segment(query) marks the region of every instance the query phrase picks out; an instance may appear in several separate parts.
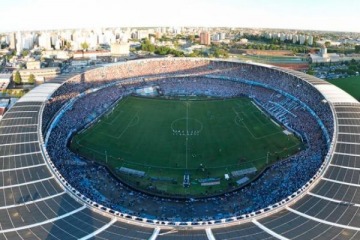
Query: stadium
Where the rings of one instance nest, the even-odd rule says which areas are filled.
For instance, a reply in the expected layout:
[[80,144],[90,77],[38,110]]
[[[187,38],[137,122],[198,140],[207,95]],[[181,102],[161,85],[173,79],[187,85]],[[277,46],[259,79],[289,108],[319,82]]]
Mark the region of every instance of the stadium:
[[[209,59],[163,58],[141,60],[98,66],[79,74],[63,75],[34,89],[18,101],[5,115],[0,123],[2,191],[0,236],[4,239],[221,239],[357,239],[359,229],[359,199],[357,191],[359,186],[359,130],[360,108],[358,102],[348,94],[327,82],[302,73],[267,65]],[[186,196],[182,199],[165,196],[166,192],[133,185],[132,179],[142,179],[148,170],[128,164],[120,165],[130,178],[117,179],[106,164],[112,162],[112,152],[102,152],[97,156],[72,146],[71,140],[82,134],[90,141],[92,129],[112,121],[112,115],[116,113],[118,104],[134,101],[154,101],[147,96],[139,97],[130,96],[136,92],[141,95],[159,94],[167,100],[181,96],[187,104],[195,95],[205,99],[194,102],[221,101],[224,117],[226,112],[225,103],[239,104],[239,98],[246,100],[257,112],[254,116],[270,115],[274,125],[282,126],[295,139],[300,139],[304,147],[270,159],[271,163],[264,165],[231,165],[225,170],[217,166],[218,170],[206,175],[206,184],[225,173],[237,181],[238,185],[225,190],[217,189],[199,198]],[[185,158],[197,157],[194,151],[188,154],[188,139],[206,134],[207,125],[200,115],[192,116],[175,115],[166,128],[172,137],[185,141]],[[192,177],[195,173],[190,168],[179,166],[180,176],[193,184]],[[235,120],[229,122],[239,124],[247,115],[237,116],[245,110],[238,110],[231,105],[228,109],[234,109]],[[218,152],[217,159],[242,145],[235,142],[227,153],[224,145]],[[127,129],[134,126],[141,129],[140,120],[121,123]],[[281,130],[278,137],[267,140],[272,142],[284,135]],[[271,151],[264,146],[262,155]],[[128,120],[138,116],[132,112]],[[119,129],[121,135],[127,131]],[[196,119],[189,123],[188,119]]]

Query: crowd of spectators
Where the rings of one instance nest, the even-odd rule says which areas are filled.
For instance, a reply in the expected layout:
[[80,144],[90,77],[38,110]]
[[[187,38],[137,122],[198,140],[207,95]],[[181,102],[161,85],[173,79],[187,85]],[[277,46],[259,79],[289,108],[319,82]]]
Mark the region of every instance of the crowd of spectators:
[[[328,145],[323,133],[314,117],[304,108],[295,104],[283,104],[290,100],[273,89],[277,89],[291,94],[305,103],[314,111],[325,125],[331,137],[333,130],[333,118],[329,105],[323,101],[323,97],[310,85],[296,78],[278,71],[262,67],[245,64],[226,62],[212,62],[208,60],[148,60],[146,61],[129,63],[99,68],[74,77],[61,86],[54,94],[45,107],[43,114],[43,131],[47,128],[51,119],[68,100],[87,90],[95,88],[110,82],[119,82],[114,85],[88,94],[75,102],[70,109],[64,113],[57,125],[53,128],[47,143],[47,148],[51,159],[61,173],[73,187],[91,199],[105,206],[124,212],[148,218],[179,221],[219,219],[225,217],[236,216],[264,208],[285,198],[303,186],[316,172],[322,163],[328,150]],[[104,113],[115,103],[120,99],[132,93],[135,88],[153,84],[158,85],[165,95],[206,95],[224,98],[242,96],[250,97],[267,112],[277,118],[271,108],[269,101],[279,104],[284,111],[278,120],[300,134],[306,143],[306,148],[295,155],[273,165],[256,180],[242,189],[216,197],[183,201],[163,198],[147,195],[133,190],[117,180],[103,167],[77,156],[66,147],[71,134],[77,131]],[[263,83],[271,88],[241,82],[238,80],[246,80]],[[228,80],[220,79],[225,76]]]

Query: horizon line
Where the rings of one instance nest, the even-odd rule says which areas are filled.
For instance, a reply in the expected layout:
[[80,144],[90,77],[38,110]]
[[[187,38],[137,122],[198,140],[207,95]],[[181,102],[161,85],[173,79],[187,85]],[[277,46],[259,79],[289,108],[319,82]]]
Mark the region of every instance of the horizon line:
[[273,30],[287,30],[304,31],[311,32],[309,31],[318,32],[326,32],[349,33],[360,33],[360,31],[355,31],[333,30],[310,29],[294,28],[272,27],[259,27],[225,26],[186,26],[172,25],[144,26],[140,26],[133,25],[135,26],[101,26],[89,27],[91,26],[85,27],[75,27],[53,28],[34,29],[12,30],[0,30],[0,34],[6,33],[21,32],[55,31],[66,30],[74,30],[85,29],[89,30],[94,29],[102,29],[125,28],[164,28],[162,27],[171,28],[175,28],[179,27],[184,28],[222,28],[249,29],[253,29],[266,30],[264,29]]

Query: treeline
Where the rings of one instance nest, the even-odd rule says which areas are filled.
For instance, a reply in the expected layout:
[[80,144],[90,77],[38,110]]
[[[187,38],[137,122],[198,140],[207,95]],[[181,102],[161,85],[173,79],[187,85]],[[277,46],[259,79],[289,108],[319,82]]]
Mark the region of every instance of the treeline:
[[335,69],[334,72],[337,73],[345,73],[349,75],[355,75],[360,72],[360,61],[357,61],[353,59],[350,61],[348,61],[343,64],[347,65],[347,69]]
[[146,39],[142,41],[141,46],[136,50],[148,51],[146,52],[154,53],[160,55],[173,55],[176,57],[180,57],[185,56],[184,52],[178,50],[165,46],[155,46],[153,43],[152,45],[148,39]]
[[237,49],[243,49],[266,50],[285,50],[292,51],[294,54],[299,53],[307,53],[309,50],[309,48],[304,46],[299,46],[280,44],[282,45],[270,44],[254,43],[250,43],[248,44],[240,45],[236,45],[232,46],[232,48]]
[[[24,83],[19,71],[16,71],[15,75],[13,79],[13,82],[17,85],[19,85],[24,84]],[[27,81],[26,80],[26,84],[35,84],[36,80],[36,78],[34,74],[30,74]]]
[[229,55],[228,50],[223,46],[212,45],[209,50],[199,50],[197,49],[193,50],[193,52],[189,54],[185,54],[183,51],[177,50],[173,48],[165,46],[157,46],[153,44],[152,45],[148,39],[144,39],[141,44],[136,50],[140,50],[160,55],[172,55],[176,57],[204,57],[227,58]]

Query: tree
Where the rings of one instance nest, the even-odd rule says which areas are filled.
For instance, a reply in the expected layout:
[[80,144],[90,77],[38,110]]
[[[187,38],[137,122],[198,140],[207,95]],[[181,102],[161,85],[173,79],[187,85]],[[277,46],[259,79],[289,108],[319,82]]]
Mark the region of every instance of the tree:
[[14,78],[14,83],[17,85],[21,84],[22,81],[21,76],[19,72],[20,71],[16,71]]
[[360,45],[356,45],[355,48],[355,53],[360,53]]
[[330,41],[326,41],[325,43],[325,47],[328,48],[331,44],[331,42]]
[[141,44],[141,50],[146,51],[153,53],[156,49],[155,45],[151,44],[149,40],[148,39],[144,39],[144,40]]
[[36,80],[34,74],[30,74],[28,79],[28,83],[30,84],[34,84]]
[[85,51],[87,51],[89,47],[89,44],[87,42],[83,42],[82,44],[81,42],[81,48]]
[[319,37],[315,36],[314,35],[313,41],[313,45],[311,46],[315,47],[316,46],[317,42],[319,39]]
[[306,73],[310,75],[314,75],[315,73],[314,69],[310,66]]
[[28,49],[24,49],[24,51],[23,49],[21,53],[22,57],[25,57],[29,55],[30,51]]
[[195,36],[194,35],[190,35],[188,38],[191,43],[195,42]]
[[66,41],[64,45],[63,44],[62,49],[70,50],[72,46],[71,47],[71,42],[70,41]]

